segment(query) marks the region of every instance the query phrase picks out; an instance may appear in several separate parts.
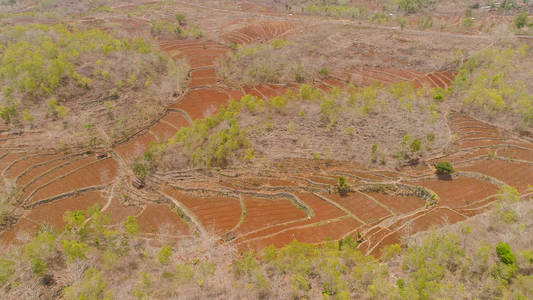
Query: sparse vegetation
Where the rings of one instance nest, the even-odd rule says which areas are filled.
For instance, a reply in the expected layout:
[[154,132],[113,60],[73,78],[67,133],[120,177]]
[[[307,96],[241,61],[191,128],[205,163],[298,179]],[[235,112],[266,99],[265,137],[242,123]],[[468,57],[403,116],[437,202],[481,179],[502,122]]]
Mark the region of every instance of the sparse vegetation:
[[301,49],[302,45],[298,45],[279,39],[275,39],[269,43],[244,46],[238,45],[235,51],[231,52],[228,57],[219,61],[217,65],[217,72],[220,78],[230,85],[255,85],[261,83],[309,82],[314,78],[321,76],[327,76],[327,70],[323,65],[320,60],[313,60],[300,54],[305,49]]
[[338,182],[336,186],[335,185],[335,190],[338,194],[342,196],[346,196],[351,189],[349,184],[346,182],[346,178],[344,176],[340,176],[338,179]]
[[463,106],[484,116],[496,119],[500,124],[512,129],[522,128],[527,130],[533,123],[533,99],[531,95],[532,89],[524,75],[529,70],[531,59],[531,50],[525,45],[520,47],[503,49],[489,48],[479,52],[466,62],[460,70],[455,82],[455,88],[456,94],[463,96]]
[[[127,39],[118,38],[98,29],[78,29],[70,30],[62,25],[50,25],[33,24],[13,27],[5,26],[0,29],[2,36],[0,43],[4,49],[1,53],[0,77],[4,90],[0,99],[0,115],[4,121],[14,127],[34,126],[53,131],[61,130],[61,135],[56,138],[71,145],[98,143],[103,144],[113,142],[127,134],[141,122],[163,108],[159,103],[165,103],[158,97],[167,97],[184,78],[179,74],[183,68],[165,59],[153,50],[149,42],[141,38]],[[108,137],[95,136],[96,140],[90,142],[81,134],[86,119],[98,119],[97,126],[102,129],[107,127]],[[98,99],[107,99],[109,94],[112,102],[96,101],[95,109],[107,102],[113,111],[105,115],[98,115],[95,111],[83,109],[84,103]],[[135,106],[129,101],[119,99],[119,95],[135,94],[138,101]],[[56,125],[52,120],[60,120],[64,127]],[[151,109],[143,109],[147,104]],[[50,135],[54,139],[57,133]],[[39,39],[32,38],[38,34]]]

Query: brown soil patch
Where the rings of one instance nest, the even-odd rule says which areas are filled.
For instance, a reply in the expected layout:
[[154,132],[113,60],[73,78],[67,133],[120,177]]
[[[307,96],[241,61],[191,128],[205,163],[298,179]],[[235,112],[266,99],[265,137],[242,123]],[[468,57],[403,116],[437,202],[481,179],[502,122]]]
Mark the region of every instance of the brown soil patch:
[[[65,160],[59,160],[54,162],[50,161],[40,166],[35,167],[28,171],[23,175],[18,178],[17,183],[19,187],[23,186],[33,179],[37,177],[46,171],[65,163],[67,161]],[[71,161],[75,158],[70,158]]]
[[518,149],[506,149],[498,150],[497,155],[514,159],[530,161],[533,162],[533,150],[523,149],[522,149],[516,148]]
[[247,26],[226,34],[222,35],[221,39],[229,43],[239,43],[244,44],[259,41],[265,42],[270,40],[283,34],[296,25],[295,23],[291,22],[262,22],[264,23],[255,24]]
[[290,221],[306,218],[306,216],[304,212],[296,207],[289,199],[278,199],[274,200],[249,196],[242,196],[246,209],[246,214],[243,223],[236,229],[236,233],[241,234],[268,226]]
[[24,153],[8,153],[7,155],[0,159],[0,170],[3,171],[7,167],[14,161],[16,160],[24,157],[28,155]]
[[188,224],[181,219],[176,212],[172,211],[166,204],[148,204],[139,216],[137,217],[140,233],[159,234],[177,236],[188,235],[190,231]]
[[108,184],[116,177],[118,165],[116,161],[112,159],[105,159],[78,170],[60,179],[58,179],[47,185],[35,193],[31,198],[31,202],[35,202],[41,200],[58,195],[63,193],[70,192],[83,188],[93,186]]
[[421,198],[413,196],[406,196],[390,195],[382,193],[367,193],[372,197],[384,205],[391,209],[394,213],[399,214],[405,214],[413,211],[417,209],[425,207],[426,201]]
[[190,211],[196,215],[206,229],[214,229],[216,233],[223,233],[228,231],[235,227],[239,223],[242,211],[239,200],[234,198],[219,196],[221,197],[202,197],[193,195],[188,193],[184,193],[171,188],[165,188],[164,192],[185,205]]
[[[280,224],[252,233],[246,235],[242,237],[242,240],[248,240],[276,233],[289,228],[295,228],[304,225],[335,219],[346,216],[346,213],[322,199],[310,193],[305,192],[303,193],[294,193],[299,199],[307,204],[313,211],[315,215],[309,219],[293,222],[286,224]],[[362,224],[357,222],[359,226]]]
[[19,245],[27,241],[31,237],[38,227],[38,224],[23,217],[18,220],[18,221],[14,226],[5,231],[0,234],[0,245],[5,245],[4,249],[10,246],[14,246]]
[[156,143],[157,141],[155,137],[149,132],[145,132],[144,134],[140,135],[134,137],[128,141],[119,145],[114,148],[114,151],[120,155],[124,161],[128,163],[132,163],[136,158],[144,153],[149,147],[150,143]]
[[484,199],[492,195],[497,194],[499,190],[498,187],[488,182],[469,177],[459,177],[452,180],[426,180],[417,182],[409,183],[410,184],[426,187],[438,194],[440,198],[439,205],[444,206],[448,206],[454,208],[462,207],[467,205]]
[[69,211],[84,210],[97,203],[103,208],[105,201],[102,197],[100,191],[91,191],[81,194],[57,200],[50,203],[41,205],[31,210],[25,217],[40,224],[45,223],[52,225],[54,229],[59,230],[65,226],[66,224],[63,219],[65,212]]
[[9,167],[5,172],[5,176],[8,178],[14,178],[21,174],[29,167],[33,165],[48,161],[60,157],[60,155],[50,155],[44,154],[42,155],[34,156],[30,157],[26,157],[18,161]]
[[220,106],[225,105],[229,102],[229,98],[227,94],[220,91],[216,89],[207,89],[200,89],[191,91],[186,95],[183,98],[180,102],[171,106],[171,108],[181,109],[185,111],[193,120],[211,115],[217,112]]
[[193,77],[190,83],[189,82],[189,87],[194,88],[198,87],[202,87],[216,85],[218,81],[216,77],[207,77],[203,78]]
[[177,129],[164,122],[158,122],[157,124],[153,126],[150,130],[152,132],[158,137],[159,141],[164,141],[168,139],[173,136],[176,133]]
[[445,225],[452,224],[456,223],[465,219],[465,217],[449,209],[445,208],[436,208],[423,216],[417,219],[412,222],[412,229],[409,234],[413,234],[417,232],[424,231],[429,229],[433,226],[440,227]]
[[215,68],[209,68],[205,69],[195,70],[191,71],[190,75],[192,78],[196,78],[196,77],[200,78],[205,77],[215,77],[217,76]]
[[187,121],[183,115],[177,112],[175,112],[169,111],[166,116],[161,119],[173,125],[174,127],[179,128],[188,126],[188,122]]
[[261,93],[254,87],[245,87],[247,86],[243,87],[245,94],[251,95],[257,97],[261,99],[265,99],[268,97],[266,97]]
[[372,200],[365,196],[359,193],[349,193],[343,197],[337,194],[333,194],[323,195],[325,197],[337,203],[343,207],[349,210],[351,213],[367,223],[371,223],[381,219],[391,214],[385,209],[377,204]]
[[312,225],[300,228],[293,228],[269,237],[248,242],[239,246],[240,249],[252,248],[255,249],[263,249],[268,246],[273,245],[276,247],[282,247],[294,240],[310,243],[320,243],[328,239],[338,240],[344,237],[348,233],[360,225],[355,219],[349,217],[342,219],[329,222],[322,224]]
[[21,199],[26,199],[30,194],[32,192],[40,186],[49,182],[55,179],[63,174],[70,172],[87,164],[96,161],[96,158],[93,156],[89,157],[83,158],[79,160],[73,161],[67,164],[63,165],[44,175],[43,175],[33,182],[28,185],[23,187],[24,188],[24,192]]
[[519,163],[497,160],[485,160],[476,162],[470,166],[462,167],[458,169],[460,170],[477,172],[491,176],[500,180],[511,186],[517,188],[521,193],[527,190],[528,186],[529,185],[533,184],[533,164]]
[[124,222],[128,216],[134,216],[138,215],[141,211],[141,207],[135,206],[125,206],[121,203],[119,199],[113,198],[110,203],[105,212],[110,214],[111,218],[111,224],[116,224]]

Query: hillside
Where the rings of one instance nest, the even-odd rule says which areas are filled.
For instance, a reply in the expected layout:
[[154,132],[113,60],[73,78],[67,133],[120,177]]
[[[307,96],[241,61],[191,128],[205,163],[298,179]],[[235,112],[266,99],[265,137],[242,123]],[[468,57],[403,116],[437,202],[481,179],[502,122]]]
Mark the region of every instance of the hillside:
[[398,1],[114,1],[20,0],[0,2],[0,243],[5,250],[0,256],[0,299],[158,299],[241,298],[488,299],[533,298],[530,281],[532,257],[530,222],[533,175],[533,88],[530,82],[533,57],[531,5],[528,1],[474,2],[402,0]]

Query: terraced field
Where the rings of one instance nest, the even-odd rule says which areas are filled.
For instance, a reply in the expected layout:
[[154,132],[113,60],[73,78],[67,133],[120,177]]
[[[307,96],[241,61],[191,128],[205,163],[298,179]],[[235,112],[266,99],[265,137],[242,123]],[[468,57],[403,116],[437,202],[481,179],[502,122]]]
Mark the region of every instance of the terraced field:
[[[41,223],[48,223],[57,228],[63,225],[62,215],[69,210],[84,209],[98,202],[104,212],[109,212],[115,225],[130,215],[137,216],[143,237],[149,240],[172,240],[184,238],[195,232],[214,231],[226,241],[234,242],[241,248],[262,248],[271,244],[282,246],[294,239],[306,242],[318,243],[328,238],[337,239],[352,235],[361,242],[359,246],[365,253],[378,255],[382,246],[397,242],[404,236],[442,224],[458,222],[487,209],[494,199],[501,184],[516,186],[521,193],[531,193],[529,184],[533,183],[533,142],[509,134],[498,128],[457,112],[448,115],[448,126],[457,139],[447,147],[447,154],[434,158],[419,168],[396,171],[375,170],[340,162],[315,169],[313,161],[301,160],[296,171],[266,170],[267,175],[260,177],[228,170],[210,176],[188,170],[154,174],[149,183],[156,189],[138,190],[131,186],[133,176],[130,166],[135,158],[148,149],[150,143],[166,140],[182,127],[196,119],[211,115],[231,99],[250,94],[266,98],[284,93],[288,89],[298,89],[297,85],[264,85],[231,89],[221,84],[216,76],[215,61],[230,51],[229,44],[271,40],[298,26],[290,22],[272,23],[247,26],[221,37],[225,44],[202,39],[161,41],[160,48],[174,59],[188,59],[191,67],[188,91],[169,107],[159,120],[103,155],[92,153],[57,153],[25,147],[23,141],[32,134],[15,135],[3,127],[0,138],[0,174],[11,200],[21,208],[22,214],[14,226],[0,233],[0,241],[7,244],[20,242]],[[376,81],[387,84],[402,81],[412,82],[416,87],[447,87],[456,75],[454,70],[425,73],[409,69],[384,69],[369,67],[355,70],[316,83],[323,91],[350,81],[356,84],[367,85]],[[451,179],[444,180],[435,176],[431,164],[443,160],[451,161],[458,171]],[[345,176],[355,191],[343,197],[331,192],[339,175]]]

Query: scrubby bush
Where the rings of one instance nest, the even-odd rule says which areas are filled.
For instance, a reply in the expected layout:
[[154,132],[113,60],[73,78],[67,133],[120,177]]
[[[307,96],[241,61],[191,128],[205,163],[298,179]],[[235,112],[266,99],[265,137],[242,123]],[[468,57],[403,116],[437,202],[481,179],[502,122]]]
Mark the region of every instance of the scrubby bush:
[[426,6],[432,5],[436,3],[436,0],[397,0],[397,4],[400,9],[407,13],[413,13],[417,12],[423,8],[428,7]]
[[0,287],[4,287],[3,286],[12,275],[14,274],[15,270],[14,266],[15,262],[10,260],[2,259],[0,257]]
[[342,196],[346,196],[351,189],[351,188],[347,182],[346,183],[346,179],[343,175],[338,178],[338,182],[336,186],[335,185],[335,190],[338,194]]
[[170,258],[172,255],[172,250],[171,246],[168,246],[168,245],[161,248],[157,255],[159,263],[164,265],[169,263],[170,262]]
[[99,271],[95,268],[90,268],[85,271],[81,282],[78,282],[71,286],[64,288],[64,299],[68,300],[93,299],[111,300],[113,297],[111,291],[107,290],[106,292],[107,283],[102,279],[102,276]]
[[514,23],[517,28],[520,29],[528,25],[528,13],[526,12],[521,12],[523,13],[519,13],[514,19]]
[[220,59],[217,63],[217,74],[222,80],[231,85],[255,85],[263,83],[279,83],[296,82],[301,83],[308,82],[312,79],[320,76],[324,76],[323,67],[320,60],[313,60],[305,56],[301,56],[302,47],[281,39],[275,39],[271,42],[262,44],[242,46],[238,45],[227,57]]
[[421,140],[419,139],[414,139],[411,141],[410,148],[411,152],[418,152],[421,148]]
[[451,164],[452,163],[445,161],[441,161],[443,162],[438,162],[435,166],[437,174],[442,175],[450,175],[454,173],[455,171],[455,170]]

